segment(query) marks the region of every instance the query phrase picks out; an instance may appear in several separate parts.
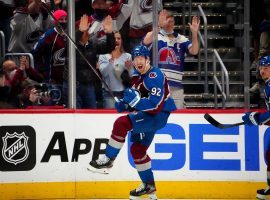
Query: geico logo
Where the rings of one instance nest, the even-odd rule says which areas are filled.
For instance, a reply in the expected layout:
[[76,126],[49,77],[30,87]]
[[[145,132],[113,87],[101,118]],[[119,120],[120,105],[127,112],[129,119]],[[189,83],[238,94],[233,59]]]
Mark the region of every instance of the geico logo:
[[[162,129],[157,132],[153,143],[154,153],[156,155],[151,155],[152,159],[152,170],[178,170],[183,168],[191,170],[210,170],[233,171],[260,171],[260,156],[264,157],[265,153],[259,153],[259,128],[256,126],[245,126],[243,130],[237,127],[226,129],[219,129],[207,124],[190,124],[188,128],[188,132],[183,129],[184,128],[177,124],[168,124]],[[263,143],[263,148],[265,152],[270,139],[270,130],[269,128],[264,132]],[[130,152],[128,158],[131,165],[135,166]],[[164,136],[169,139],[164,141]],[[129,142],[128,147],[132,144]]]
[[[92,143],[89,139],[81,138],[83,139],[75,139],[74,143],[72,156],[71,158],[71,162],[78,162],[79,156],[79,155],[83,155],[88,154],[93,148],[93,152],[92,159],[98,159],[98,156],[105,153],[105,148],[101,148],[102,144],[106,144],[103,146],[106,146],[108,142],[108,139],[102,138],[96,138],[93,146]],[[43,156],[41,160],[41,162],[49,162],[50,158],[53,156],[59,156],[61,160],[61,162],[69,162],[66,142],[64,132],[55,132],[49,143]],[[57,145],[58,143],[58,147],[56,147]]]
[[[162,129],[157,132],[154,140],[150,147],[155,151],[150,153],[152,160],[152,170],[178,170],[183,168],[191,170],[210,170],[233,171],[259,171],[261,166],[260,159],[264,157],[270,137],[270,128],[266,129],[263,134],[258,126],[253,126],[235,127],[227,129],[218,129],[209,124],[191,124],[185,129],[178,124],[169,123]],[[70,162],[78,162],[79,156],[87,154],[92,150],[93,154],[92,159],[97,159],[99,155],[105,153],[105,147],[109,139],[101,138],[97,138],[93,141],[83,138],[79,139],[75,139],[71,158]],[[69,160],[66,142],[64,132],[55,132],[49,143],[43,156],[40,162],[48,162],[52,156],[56,156],[60,157],[61,162],[68,162]],[[133,160],[129,151],[128,158],[130,165],[134,166]],[[128,152],[131,145],[130,138],[128,138]],[[162,137],[167,137],[164,141]],[[260,133],[262,136],[258,137]],[[262,148],[264,152],[260,151]]]

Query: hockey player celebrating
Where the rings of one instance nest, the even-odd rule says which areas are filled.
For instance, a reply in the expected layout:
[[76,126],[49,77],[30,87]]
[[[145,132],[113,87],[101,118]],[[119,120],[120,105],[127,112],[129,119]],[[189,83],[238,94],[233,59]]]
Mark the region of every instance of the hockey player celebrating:
[[[259,66],[260,74],[263,80],[265,80],[265,87],[264,92],[265,96],[265,100],[267,108],[267,111],[263,113],[255,112],[247,112],[242,118],[245,123],[249,125],[270,125],[270,55],[262,57],[259,61]],[[260,199],[268,199],[270,196],[270,147],[268,143],[268,148],[266,152],[267,172],[267,185],[266,189],[263,189],[257,190],[257,198]]]
[[153,173],[151,167],[151,159],[147,153],[147,150],[153,139],[156,131],[162,128],[166,125],[169,116],[172,111],[176,109],[174,102],[170,97],[170,92],[166,77],[164,75],[159,68],[151,66],[149,58],[150,53],[147,47],[142,45],[139,45],[134,48],[132,52],[132,56],[135,69],[132,79],[132,88],[125,89],[123,99],[115,103],[115,107],[119,113],[126,111],[133,111],[126,115],[119,117],[114,123],[112,133],[107,146],[105,156],[99,159],[91,161],[89,165],[88,170],[101,173],[108,173],[108,169],[112,167],[113,163],[125,141],[126,136],[129,131],[131,131],[131,142],[133,142],[130,149],[134,162],[142,183],[137,189],[130,191],[130,199],[136,199],[143,195],[148,195],[152,199],[157,199],[155,183]]

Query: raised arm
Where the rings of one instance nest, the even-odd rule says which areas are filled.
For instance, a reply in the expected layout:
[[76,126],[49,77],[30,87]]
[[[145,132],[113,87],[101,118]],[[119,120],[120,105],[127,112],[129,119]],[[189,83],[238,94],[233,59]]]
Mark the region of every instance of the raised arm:
[[88,16],[87,15],[83,15],[80,20],[79,27],[79,31],[77,31],[77,37],[80,43],[80,44],[85,45],[86,45],[89,39],[89,35],[88,31],[90,24],[88,18]]
[[[162,10],[159,15],[159,27],[162,28],[168,23],[167,17],[168,13],[166,10]],[[153,31],[149,31],[151,32],[148,32],[143,40],[143,44],[148,46],[148,45],[152,44],[153,40]]]
[[192,34],[192,40],[191,38],[192,45],[189,49],[189,53],[193,55],[197,55],[199,50],[199,48],[198,33],[200,26],[200,20],[198,16],[193,16],[192,18],[192,22],[191,24],[189,23],[190,30]]

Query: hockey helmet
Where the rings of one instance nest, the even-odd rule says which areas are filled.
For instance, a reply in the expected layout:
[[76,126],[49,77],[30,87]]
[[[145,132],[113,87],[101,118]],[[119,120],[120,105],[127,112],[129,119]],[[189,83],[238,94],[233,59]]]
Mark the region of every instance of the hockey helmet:
[[138,45],[137,47],[136,45],[132,51],[132,59],[133,59],[138,56],[150,57],[150,52],[148,48],[144,45]]
[[269,55],[262,57],[259,61],[258,66],[270,66],[270,55]]

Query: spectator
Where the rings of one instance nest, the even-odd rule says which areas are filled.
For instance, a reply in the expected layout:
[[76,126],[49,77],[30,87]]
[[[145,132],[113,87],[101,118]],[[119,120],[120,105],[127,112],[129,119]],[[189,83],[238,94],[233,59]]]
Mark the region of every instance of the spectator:
[[264,17],[264,12],[260,12],[263,10],[264,10],[264,0],[259,0],[255,1],[250,1],[250,17],[251,35],[253,40],[253,44],[252,42],[254,48],[253,55],[256,63],[258,61],[257,58],[258,58],[259,50],[260,31],[260,23],[263,21]]
[[39,84],[35,82],[31,82],[31,83],[26,84],[24,89],[19,95],[19,99],[20,107],[23,108],[31,108],[29,107],[36,108],[63,108],[63,105],[59,105],[59,103],[61,99],[61,91],[57,88],[52,85],[44,84],[46,83],[41,83]]
[[[81,35],[81,37],[83,37],[87,34],[89,36],[93,39],[104,39],[105,35],[104,29],[102,25],[103,20],[108,16],[108,12],[106,2],[106,0],[92,0],[93,15],[87,16],[89,25],[88,30]],[[77,22],[77,26],[79,23],[81,22]]]
[[93,10],[91,6],[88,5],[91,5],[91,0],[76,0],[75,3],[75,19],[76,21],[80,20],[80,17],[84,15],[86,15],[84,14],[91,16],[89,15],[93,14]]
[[[18,95],[22,89],[21,82],[23,81],[23,77],[21,75],[24,73],[20,73],[16,64],[13,60],[6,60],[5,62],[4,60],[2,67],[3,67],[4,77],[3,83],[4,83],[3,87],[6,88],[6,92],[8,91],[7,95],[7,101],[11,104],[17,107],[18,105]],[[21,77],[19,78],[16,81],[16,77]],[[16,72],[18,74],[15,76]],[[8,90],[7,89],[8,87]]]
[[[112,52],[115,47],[115,40],[114,35],[112,31],[112,18],[109,16],[105,17],[101,24],[105,35],[104,35],[103,39],[92,37],[87,30],[91,29],[91,24],[87,15],[83,15],[80,21],[78,30],[76,31],[76,35],[78,47],[85,56],[93,68],[95,69],[97,62],[97,55],[104,54]],[[76,73],[76,78],[77,82],[76,89],[77,93],[76,100],[76,108],[97,108],[97,102],[96,93],[101,92],[101,83],[90,67],[81,56],[77,52],[76,57],[77,66]],[[68,82],[67,78],[64,83],[64,97],[67,98],[68,94]]]
[[[8,97],[8,101],[12,104],[17,106],[18,108],[19,104],[18,99],[18,95],[23,91],[24,87],[27,82],[32,82],[32,80],[39,82],[42,82],[43,78],[34,68],[30,67],[29,62],[25,55],[20,57],[20,63],[18,67],[15,62],[11,60],[7,60],[3,62],[3,71],[5,75],[4,81],[2,78],[2,85],[4,88],[5,86],[9,88]],[[4,86],[3,85],[4,82]]]
[[[68,8],[67,9],[67,4],[66,0],[42,0],[42,4],[43,4],[41,8],[42,8],[41,11],[46,13],[47,14],[48,14],[48,10],[53,13],[54,12],[57,10],[67,10]],[[49,15],[47,22],[47,28],[48,30],[50,28],[55,26],[53,17]]]
[[[184,69],[184,64],[185,54],[188,53],[195,55],[198,53],[199,49],[198,34],[200,22],[199,18],[195,16],[192,19],[192,24],[189,23],[191,34],[192,32],[192,38],[191,42],[184,36],[179,34],[174,31],[174,23],[175,25],[174,17],[172,13],[165,10],[160,12],[159,19],[160,30],[158,34],[158,66],[165,74],[167,76],[171,91],[172,98],[173,98],[178,109],[184,107],[184,94],[182,82],[182,78]],[[143,44],[151,46],[153,39],[153,33],[152,31],[147,34],[143,40]]]
[[[119,99],[123,98],[123,92],[125,88],[129,86],[130,81],[130,77],[131,77],[133,73],[133,69],[131,59],[131,55],[125,52],[123,46],[122,42],[122,38],[120,32],[114,32],[115,40],[115,49],[111,53],[102,55],[99,56],[98,68],[102,75],[104,80],[113,92],[114,96]],[[103,84],[103,94],[104,108],[114,108],[115,101],[108,91],[108,90]]]
[[0,101],[2,106],[2,103],[8,103],[9,99],[8,99],[10,91],[10,88],[6,83],[5,73],[4,72],[2,68],[0,71]]
[[6,76],[6,74],[3,69],[2,65],[3,63],[1,58],[1,63],[0,67],[1,65],[0,72],[0,109],[5,109],[16,108],[16,106],[14,104],[10,103],[9,98],[10,91],[10,87],[7,83]]
[[46,4],[52,9],[50,10],[55,10],[53,11],[61,9],[65,9],[67,8],[67,4],[66,0],[45,0]]
[[0,5],[1,9],[0,16],[0,31],[1,29],[4,33],[5,37],[5,45],[6,49],[7,49],[9,41],[11,34],[11,30],[10,25],[11,17],[13,16],[13,12],[15,8],[14,9],[14,4],[13,0],[0,0]]
[[[112,44],[111,41],[113,39],[113,33],[110,32],[110,36],[106,34],[109,32],[105,32],[105,27],[103,26],[103,22],[108,21],[108,7],[105,0],[92,0],[93,15],[88,16],[86,15],[82,16],[88,20],[87,25],[87,29],[83,32],[79,32],[76,37],[81,41],[85,41],[87,45],[87,40],[96,41],[94,45],[102,46],[104,47],[108,44]],[[100,80],[95,77],[97,76],[91,76],[92,82],[92,86],[94,82],[94,88],[90,90],[96,94],[89,96],[87,102],[91,99],[97,103],[89,102],[91,103],[82,107],[90,108],[102,107],[103,103],[102,96],[102,85]],[[107,48],[101,49],[95,50],[88,54],[90,63],[95,67],[97,63],[96,55],[101,54],[110,53],[114,49],[114,45]],[[77,60],[78,65],[86,65],[84,61],[82,63],[78,63],[78,59],[81,60],[79,57]],[[85,66],[84,69],[88,68],[84,73],[89,70],[89,66]],[[112,21],[111,24],[111,31],[113,30],[112,25]],[[78,26],[81,21],[76,23]],[[80,66],[80,71],[83,67]],[[81,107],[83,105],[77,105]]]
[[[64,75],[67,79],[68,75],[64,73],[64,69],[67,68],[67,40],[65,35],[62,31],[57,25],[57,23],[55,20],[54,25],[56,26],[46,31],[38,41],[33,50],[32,53],[34,57],[35,65],[36,69],[44,76],[45,82],[53,85],[62,91]],[[66,11],[62,10],[56,10],[53,14],[55,18],[65,31],[67,27],[67,15]]]
[[48,14],[42,11],[41,6],[41,0],[30,0],[20,1],[16,0],[15,3],[16,8],[15,13],[11,21],[12,34],[9,42],[8,51],[15,53],[24,53],[22,52],[28,53],[31,51],[41,35],[47,30],[47,24]]
[[[129,52],[133,49],[133,47],[139,44],[146,33],[152,30],[153,16],[153,12],[152,1],[146,0],[148,1],[142,0],[132,0],[118,1],[122,4],[119,5],[116,0],[107,1],[112,5],[109,10],[109,14],[113,17],[114,21],[115,30],[120,30],[121,34],[123,37],[124,41],[123,41],[125,49]],[[154,2],[158,5],[160,11],[162,7],[162,0],[158,0]]]
[[264,82],[261,77],[260,74],[258,67],[258,62],[262,57],[270,54],[270,14],[269,10],[270,6],[270,3],[264,3],[263,6],[264,10],[263,15],[263,20],[261,21],[259,33],[260,33],[259,44],[259,52],[258,57],[256,57],[251,67],[255,66],[256,70],[256,77],[257,81],[254,84],[250,89],[250,92],[254,94],[259,93],[260,93],[260,89],[264,84]]
[[[125,49],[129,52],[134,46],[140,42],[142,38],[146,33],[152,29],[152,2],[149,1],[145,3],[141,0],[92,0],[92,4],[93,14],[89,18],[89,22],[91,25],[91,27],[88,31],[90,35],[93,35],[98,38],[102,38],[104,35],[103,29],[101,25],[103,19],[109,14],[113,19],[113,31],[120,31],[123,36],[123,39],[128,38],[130,40],[124,40],[124,45]],[[162,4],[158,1],[160,6]]]
[[261,77],[259,71],[257,64],[258,64],[258,59],[262,58],[263,56],[268,55],[270,54],[270,21],[268,20],[264,20],[261,24],[261,29],[259,50],[259,54],[255,61],[254,61],[256,68],[256,77],[257,81],[254,84],[250,89],[250,92],[255,94],[260,92],[260,89],[264,83],[264,82]]
[[[64,34],[61,30],[56,24],[58,22],[54,22],[54,27],[46,31],[38,41],[34,47],[32,51],[33,57],[34,55],[35,66],[38,70],[38,71],[44,75],[46,81],[56,84],[62,84],[63,80],[63,72],[66,61],[67,54],[66,49],[67,43],[66,38]],[[67,27],[67,15],[66,11],[62,10],[58,10],[53,13],[55,18],[59,23],[65,31]]]

